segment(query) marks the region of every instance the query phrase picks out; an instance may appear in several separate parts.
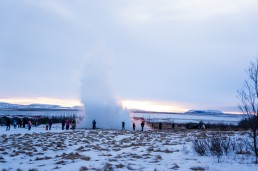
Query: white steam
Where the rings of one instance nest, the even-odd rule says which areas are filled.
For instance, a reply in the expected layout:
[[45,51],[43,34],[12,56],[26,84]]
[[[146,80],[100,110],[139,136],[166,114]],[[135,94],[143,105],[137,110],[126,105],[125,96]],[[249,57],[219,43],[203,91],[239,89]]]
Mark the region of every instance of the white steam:
[[83,120],[79,126],[83,128],[92,128],[92,121],[95,120],[97,128],[116,129],[121,129],[122,125],[122,122],[125,122],[126,129],[129,129],[131,125],[130,120],[129,111],[123,110],[117,99],[115,97],[112,89],[111,80],[111,70],[109,66],[110,60],[108,57],[107,52],[105,55],[103,48],[99,48],[94,52],[88,56],[83,65],[83,71],[81,81],[81,99],[84,106],[84,111],[85,115]]

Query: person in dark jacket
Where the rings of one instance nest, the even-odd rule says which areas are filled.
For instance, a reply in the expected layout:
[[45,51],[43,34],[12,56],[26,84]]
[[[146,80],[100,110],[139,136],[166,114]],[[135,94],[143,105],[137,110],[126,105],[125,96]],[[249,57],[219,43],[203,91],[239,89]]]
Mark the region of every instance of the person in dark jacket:
[[52,125],[52,121],[53,120],[49,119],[49,124],[48,122],[49,126],[49,130],[51,130]]
[[163,129],[162,128],[162,123],[160,121],[159,126],[159,130]]
[[172,125],[172,129],[176,128],[175,127],[175,123],[173,121]]
[[135,126],[136,127],[134,122],[133,125],[133,130],[135,130]]
[[122,125],[122,130],[125,130],[125,122],[123,120]]
[[21,128],[22,126],[22,119],[19,119],[18,122],[18,128]]
[[141,124],[142,131],[143,131],[145,123],[144,122],[143,120]]
[[96,121],[94,119],[92,123],[93,125],[93,129],[96,129]]
[[28,122],[28,130],[31,130],[32,124],[30,120]]
[[69,130],[70,124],[70,122],[68,118],[66,121],[66,130]]
[[76,127],[76,121],[77,120],[73,119],[71,124],[73,131]]
[[62,130],[64,130],[65,124],[66,122],[64,118],[62,121]]
[[24,129],[27,122],[26,118],[23,118],[23,123],[22,124],[24,125],[22,125]]
[[10,118],[6,118],[6,131],[10,130],[11,121]]

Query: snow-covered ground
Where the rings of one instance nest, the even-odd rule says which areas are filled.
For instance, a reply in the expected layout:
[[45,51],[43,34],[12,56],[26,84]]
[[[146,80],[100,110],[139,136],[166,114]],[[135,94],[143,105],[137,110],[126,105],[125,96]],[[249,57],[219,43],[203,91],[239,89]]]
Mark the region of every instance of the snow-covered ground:
[[233,124],[237,124],[242,118],[243,120],[243,115],[231,114],[213,114],[215,115],[209,114],[193,114],[189,113],[175,114],[166,114],[158,113],[160,114],[144,113],[130,113],[131,117],[141,117],[145,119],[146,120],[148,120],[156,122],[173,122],[180,123],[195,122],[197,123],[201,121],[201,120],[205,123],[214,123]]
[[[54,125],[51,131],[45,131],[44,126],[34,127],[30,130],[22,128],[14,129],[12,126],[10,131],[6,131],[4,126],[0,127],[0,168],[8,170],[55,170],[98,170],[156,170],[197,170],[226,171],[230,170],[239,171],[258,171],[258,165],[253,164],[253,157],[243,157],[239,154],[222,157],[220,164],[212,156],[200,156],[195,153],[192,148],[192,143],[191,139],[205,133],[207,134],[211,133],[210,131],[186,130],[181,129],[157,131],[158,130],[140,131],[101,130],[103,129],[93,130],[84,130],[82,129],[61,131],[60,125]],[[238,137],[241,132],[225,132],[223,133]],[[246,132],[242,132],[240,136],[246,136]]]

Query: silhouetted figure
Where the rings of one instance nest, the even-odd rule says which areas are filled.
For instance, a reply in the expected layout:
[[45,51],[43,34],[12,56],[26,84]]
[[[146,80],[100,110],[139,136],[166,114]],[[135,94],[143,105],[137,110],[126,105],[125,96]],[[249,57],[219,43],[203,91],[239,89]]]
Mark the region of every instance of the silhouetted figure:
[[173,121],[172,125],[172,129],[176,128],[175,127],[175,123]]
[[64,118],[62,121],[62,130],[64,130],[65,124],[66,122]]
[[11,121],[10,118],[6,118],[6,131],[10,130]]
[[22,120],[20,118],[18,121],[18,128],[21,128],[22,126]]
[[125,122],[122,122],[122,130],[125,130]]
[[200,121],[198,126],[200,130],[201,129],[205,129],[205,123],[204,125],[203,121]]
[[32,130],[31,129],[32,124],[30,120],[28,122],[28,130]]
[[52,125],[52,121],[53,120],[49,119],[49,124],[48,122],[49,126],[49,130],[51,130]]
[[26,123],[26,119],[24,117],[22,122],[23,128],[25,128]]
[[73,131],[76,127],[76,120],[74,119],[73,118],[72,122],[71,126],[72,124],[72,126]]
[[66,130],[69,130],[70,124],[70,122],[68,118],[66,121]]
[[96,121],[94,119],[92,123],[93,125],[93,129],[96,129]]
[[163,129],[162,128],[162,123],[160,121],[159,126],[159,130]]
[[135,123],[133,123],[133,130],[135,130],[136,126],[135,127]]
[[16,130],[17,125],[17,121],[15,120],[14,119],[13,124],[13,125]]
[[199,129],[202,129],[204,124],[202,121],[203,120],[201,120],[198,125]]
[[143,131],[145,123],[144,122],[143,120],[141,124],[142,131]]

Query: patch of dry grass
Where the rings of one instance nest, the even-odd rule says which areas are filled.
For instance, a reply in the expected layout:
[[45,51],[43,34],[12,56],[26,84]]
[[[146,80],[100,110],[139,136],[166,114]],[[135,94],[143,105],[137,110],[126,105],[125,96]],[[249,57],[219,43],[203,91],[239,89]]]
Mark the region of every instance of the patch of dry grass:
[[176,170],[178,170],[180,167],[175,163],[171,168],[171,169]]
[[196,171],[204,171],[206,169],[202,167],[192,167],[189,169]]

